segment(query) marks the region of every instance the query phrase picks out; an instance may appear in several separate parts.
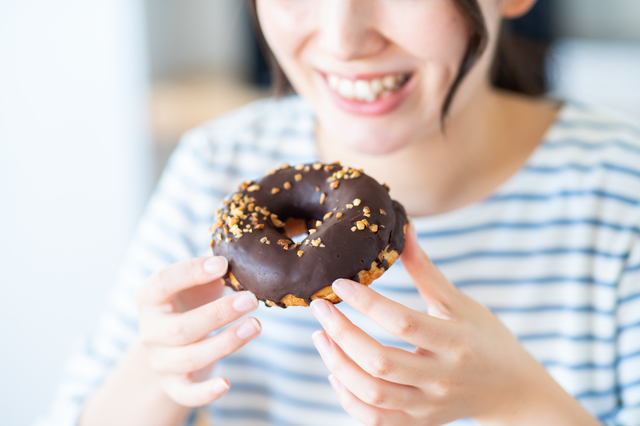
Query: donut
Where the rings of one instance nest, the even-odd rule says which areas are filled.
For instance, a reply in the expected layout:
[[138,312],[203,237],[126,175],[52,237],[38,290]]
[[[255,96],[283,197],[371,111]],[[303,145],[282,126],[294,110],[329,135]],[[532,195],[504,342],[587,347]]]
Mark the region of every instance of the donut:
[[336,304],[341,301],[333,291],[331,285],[337,278],[348,278],[367,286],[383,274],[398,258],[404,247],[407,219],[403,206],[390,198],[388,186],[357,170],[337,163],[329,164],[316,163],[291,166],[285,164],[258,180],[243,182],[236,192],[225,198],[216,213],[216,220],[211,229],[213,254],[228,258],[229,264],[228,272],[223,278],[225,284],[237,291],[249,290],[268,306],[308,306],[315,298],[322,298]]

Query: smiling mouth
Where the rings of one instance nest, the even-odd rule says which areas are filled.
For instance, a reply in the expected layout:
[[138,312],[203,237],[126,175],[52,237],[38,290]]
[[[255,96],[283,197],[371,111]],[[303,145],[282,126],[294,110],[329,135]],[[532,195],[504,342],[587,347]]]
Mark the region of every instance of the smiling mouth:
[[412,74],[410,73],[400,73],[387,75],[383,77],[367,80],[362,79],[354,80],[343,78],[333,74],[327,74],[326,78],[330,89],[345,99],[371,103],[388,96],[401,89],[409,80]]

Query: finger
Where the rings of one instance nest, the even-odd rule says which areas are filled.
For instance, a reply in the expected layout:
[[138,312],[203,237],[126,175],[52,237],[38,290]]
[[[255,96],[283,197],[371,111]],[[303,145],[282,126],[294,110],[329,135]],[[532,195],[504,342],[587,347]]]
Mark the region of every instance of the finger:
[[417,388],[396,383],[372,376],[366,372],[351,359],[328,337],[324,331],[320,330],[312,335],[314,343],[327,367],[336,378],[360,400],[372,406],[391,409],[406,409],[418,405],[420,392]]
[[255,310],[258,306],[258,300],[252,292],[241,292],[229,295],[184,313],[156,314],[145,320],[141,320],[140,327],[141,339],[147,344],[156,344],[174,346],[180,346],[196,342],[212,331],[232,322],[248,312]]
[[215,378],[200,382],[194,383],[189,378],[184,375],[173,375],[169,376],[164,376],[160,377],[160,384],[167,395],[176,402],[181,405],[189,407],[197,407],[205,405],[214,401],[227,392],[230,388],[229,381],[224,378]]
[[224,257],[218,256],[212,257],[202,257],[196,258],[170,265],[158,271],[152,275],[142,287],[138,293],[137,300],[140,305],[158,305],[168,301],[176,294],[181,291],[195,286],[209,283],[222,277],[226,272],[228,266],[228,262]]
[[454,334],[454,324],[450,321],[430,316],[416,311],[383,296],[367,286],[349,280],[341,279],[335,281],[332,287],[334,292],[345,302],[374,321],[391,334],[415,346],[429,350],[434,350],[447,344]]
[[151,365],[154,371],[161,373],[190,373],[204,368],[234,352],[260,333],[261,327],[259,321],[254,318],[248,318],[219,334],[193,344],[177,347],[166,346],[152,347],[150,351]]
[[409,231],[406,238],[405,245],[401,258],[402,264],[414,281],[419,292],[429,306],[429,314],[443,318],[448,319],[452,317],[458,303],[462,299],[466,298],[440,271],[432,262],[425,252],[421,249],[418,243],[417,236],[413,223],[410,223]]
[[316,299],[311,303],[312,311],[332,340],[365,371],[373,376],[382,378],[399,384],[412,384],[424,374],[426,358],[417,355],[398,348],[388,347],[382,345],[356,326],[330,303],[322,299]]
[[364,425],[377,425],[381,426],[388,425],[405,425],[410,424],[409,416],[405,412],[396,410],[389,410],[369,405],[359,399],[334,376],[330,374],[329,380],[338,397],[340,403],[347,413]]

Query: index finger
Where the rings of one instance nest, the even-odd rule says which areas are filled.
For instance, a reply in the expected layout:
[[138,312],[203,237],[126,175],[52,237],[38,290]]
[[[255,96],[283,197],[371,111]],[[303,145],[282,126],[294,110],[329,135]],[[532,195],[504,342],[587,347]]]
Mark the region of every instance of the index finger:
[[371,319],[391,334],[417,347],[429,350],[434,350],[447,344],[454,332],[450,321],[434,317],[418,312],[385,297],[376,292],[367,286],[345,279],[338,279],[333,284],[333,290],[342,300]]
[[228,265],[227,259],[221,256],[215,256],[213,257],[200,257],[177,263],[168,266],[154,273],[141,288],[138,293],[137,300],[139,304],[150,305],[159,305],[168,301],[176,294],[183,290],[196,286],[210,283],[220,278],[226,273]]

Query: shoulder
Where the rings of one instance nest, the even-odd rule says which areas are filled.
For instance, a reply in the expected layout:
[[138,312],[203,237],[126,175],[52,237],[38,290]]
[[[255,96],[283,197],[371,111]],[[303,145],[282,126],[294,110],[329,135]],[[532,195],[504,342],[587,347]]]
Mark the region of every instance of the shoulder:
[[635,160],[640,160],[640,118],[600,107],[572,102],[566,104],[561,111],[545,142],[555,148],[573,148],[581,151],[584,157],[602,158],[606,156],[619,157],[626,155],[633,155]]
[[640,205],[640,117],[635,117],[593,106],[569,102],[561,111],[555,123],[548,133],[541,147],[540,161],[551,169],[565,172],[564,177],[586,189],[592,189],[628,197],[632,204]]
[[278,148],[290,141],[296,141],[293,148],[304,151],[311,149],[310,145],[313,145],[314,117],[310,106],[298,96],[290,96],[282,98],[268,98],[251,103],[224,115],[204,123],[185,133],[181,140],[179,149],[195,150],[201,158],[209,158],[222,155],[231,151],[249,151],[268,152]]

